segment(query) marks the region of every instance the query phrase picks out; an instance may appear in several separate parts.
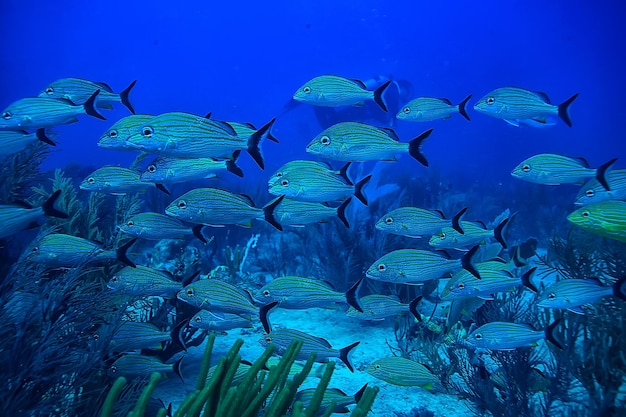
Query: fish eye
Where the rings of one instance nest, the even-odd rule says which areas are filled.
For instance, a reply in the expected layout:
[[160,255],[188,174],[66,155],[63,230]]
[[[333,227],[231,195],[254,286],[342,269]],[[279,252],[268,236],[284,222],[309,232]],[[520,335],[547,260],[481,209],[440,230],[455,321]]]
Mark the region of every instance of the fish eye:
[[116,373],[117,371],[117,367],[113,365],[110,367],[110,371],[113,373]]
[[117,283],[118,282],[118,278],[119,277],[115,276],[110,280],[114,283]]
[[458,287],[458,289],[462,290],[466,287],[465,286],[463,282],[460,282],[457,287]]
[[440,240],[445,240],[446,236],[446,234],[442,232],[439,236]]
[[95,180],[93,177],[89,177],[87,180],[88,183],[92,185],[95,184],[96,181]]
[[152,164],[148,166],[148,170],[150,173],[154,173],[156,170],[156,166],[153,164]]
[[403,110],[402,110],[404,114],[409,114],[411,111],[410,107],[404,107]]
[[33,252],[37,252],[39,250],[39,246],[38,248],[37,246],[33,248],[32,251]]
[[264,290],[263,295],[267,297],[270,296],[270,291],[268,290]]
[[184,209],[188,206],[187,205],[186,201],[182,200],[180,200],[177,205],[179,208]]
[[289,180],[285,179],[284,178],[281,182],[282,187],[283,186],[285,186],[289,185]]
[[307,86],[305,86],[302,91],[307,94],[309,94],[311,92],[311,88]]
[[476,340],[482,340],[483,337],[482,334],[476,334],[475,337]]
[[127,226],[130,227],[134,226],[134,222],[131,220],[127,222]]
[[268,336],[268,337],[265,338],[265,340],[267,343],[271,343],[272,342],[272,338]]
[[547,298],[550,300],[554,300],[556,298],[556,294],[554,293],[550,293]]
[[46,88],[45,92],[50,95],[51,94],[53,94],[54,90],[54,88],[53,87],[49,87],[47,88]]
[[593,190],[587,190],[586,192],[586,196],[589,197],[593,197],[595,193],[594,192]]
[[108,135],[108,136],[112,138],[116,138],[118,135],[118,131],[116,130],[111,130]]
[[382,272],[386,271],[386,265],[381,263],[381,264],[378,265],[378,271]]
[[376,364],[375,367],[375,369],[379,370],[381,368],[380,364]]
[[582,214],[583,217],[588,217],[590,216],[590,212],[588,211],[583,211]]
[[188,296],[193,296],[194,294],[194,290],[192,289],[188,289],[186,292]]
[[2,116],[5,120],[9,120],[12,116],[11,112],[7,111],[3,112]]
[[325,135],[320,138],[320,140],[321,144],[326,145],[330,144],[331,140],[329,139],[331,138]]
[[489,104],[490,105],[495,103],[495,98],[493,97],[488,97],[486,101],[488,105]]
[[276,175],[277,178],[279,178],[283,176],[284,174],[281,172],[277,172]]
[[525,172],[529,172],[531,169],[529,165],[526,164],[522,166],[522,171]]
[[98,334],[94,334],[93,336],[94,340],[98,341],[96,340],[98,340],[100,336]]
[[198,323],[202,321],[202,318],[199,316],[198,315],[195,319],[195,322]]
[[149,137],[154,133],[154,129],[151,127],[147,126],[142,128],[141,132],[143,136]]
[[394,221],[392,217],[388,217],[384,219],[384,222],[387,224],[392,224]]

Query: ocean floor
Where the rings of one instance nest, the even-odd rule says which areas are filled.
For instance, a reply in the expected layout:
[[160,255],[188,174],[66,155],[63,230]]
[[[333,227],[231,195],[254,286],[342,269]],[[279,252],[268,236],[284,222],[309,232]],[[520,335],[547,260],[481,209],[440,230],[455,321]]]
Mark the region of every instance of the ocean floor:
[[[365,372],[367,365],[377,359],[393,355],[387,342],[392,346],[396,345],[392,320],[367,322],[347,317],[344,311],[327,309],[312,308],[305,310],[293,310],[275,309],[271,316],[271,321],[273,328],[287,327],[296,328],[316,336],[326,338],[334,348],[341,348],[357,341],[362,342],[351,352],[351,360],[356,371],[352,374],[347,367],[337,359],[337,364],[330,384],[330,388],[338,388],[350,395],[354,394],[366,383],[380,388],[370,415],[380,417],[414,416],[410,411],[417,408],[429,409],[436,417],[473,416],[463,401],[454,396],[439,393],[435,394],[418,387],[405,387],[395,386],[376,379]],[[153,397],[160,398],[166,404],[172,402],[175,411],[184,397],[195,389],[195,376],[198,371],[205,345],[190,348],[183,361],[182,368],[185,385],[174,374],[160,383]],[[242,359],[253,361],[264,351],[258,340],[265,334],[258,319],[253,329],[237,329],[229,331],[227,335],[219,335],[216,339],[212,363],[216,363],[219,357],[226,354],[236,339],[242,339],[244,344],[241,350]],[[302,387],[316,386],[317,378],[311,375]]]

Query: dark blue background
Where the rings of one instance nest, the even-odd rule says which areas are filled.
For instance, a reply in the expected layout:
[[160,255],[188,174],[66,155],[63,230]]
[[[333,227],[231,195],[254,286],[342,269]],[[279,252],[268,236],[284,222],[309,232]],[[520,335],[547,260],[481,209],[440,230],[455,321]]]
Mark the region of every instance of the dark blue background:
[[[622,130],[626,90],[624,79],[625,6],[623,2],[553,1],[443,1],[429,2],[345,1],[205,2],[108,1],[104,2],[5,0],[0,20],[2,47],[0,66],[0,108],[22,97],[36,94],[54,79],[72,76],[107,82],[118,92],[135,79],[139,80],[131,97],[138,114],[182,110],[202,114],[211,111],[215,118],[262,124],[280,113],[295,90],[311,77],[327,73],[365,79],[382,74],[412,81],[414,94],[447,97],[456,103],[472,92],[472,103],[493,88],[510,85],[547,92],[556,104],[577,92],[581,94],[571,107],[572,129],[563,123],[544,129],[514,128],[470,109],[471,123],[456,115],[450,120],[427,123],[399,122],[395,128],[403,140],[408,140],[431,126],[436,130],[424,147],[432,168],[450,175],[497,183],[516,181],[508,173],[519,161],[535,153],[553,152],[586,157],[594,167],[617,155],[619,168],[625,166],[626,152]],[[121,105],[106,113],[107,122],[83,117],[79,123],[58,128],[60,144],[45,168],[61,167],[72,161],[90,165],[115,164],[129,165],[134,156],[97,148],[97,139],[113,122],[129,113]],[[274,132],[282,144],[264,144],[269,172],[289,159],[304,156],[304,145],[321,130],[311,107],[303,105],[278,117]],[[399,166],[419,174],[425,171],[406,155]],[[258,174],[258,170],[246,155],[244,170]]]

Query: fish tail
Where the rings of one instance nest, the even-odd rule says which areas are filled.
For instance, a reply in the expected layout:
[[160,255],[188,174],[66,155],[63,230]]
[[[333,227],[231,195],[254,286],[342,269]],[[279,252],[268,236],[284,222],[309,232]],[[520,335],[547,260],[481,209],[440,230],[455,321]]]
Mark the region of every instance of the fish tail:
[[247,150],[250,155],[261,169],[264,169],[264,163],[261,148],[260,150],[260,145],[266,133],[271,127],[275,120],[273,119],[251,135],[248,141],[248,146]]
[[568,109],[572,102],[577,98],[579,94],[577,93],[576,93],[558,106],[558,115],[569,127],[573,126],[569,116]]
[[226,167],[228,171],[240,177],[244,177],[244,174],[242,170],[236,163],[239,157],[241,152],[240,150],[236,150],[233,154],[231,158],[226,161]]
[[129,96],[130,93],[132,89],[135,85],[137,81],[138,80],[134,80],[128,87],[121,92],[119,93],[120,99],[123,105],[127,107],[132,114],[135,114],[135,111],[130,101]]
[[267,205],[263,208],[264,214],[264,219],[270,224],[278,230],[281,231],[283,230],[282,226],[277,222],[274,216],[274,210],[286,196],[282,195]]
[[481,279],[480,275],[478,271],[473,264],[473,258],[479,249],[480,245],[476,245],[470,249],[461,259],[462,267],[469,272],[478,279]]
[[268,334],[272,331],[271,325],[269,321],[269,314],[278,304],[277,300],[268,304],[262,306],[259,311],[259,317],[265,332]]
[[426,158],[421,151],[421,146],[424,140],[429,137],[433,130],[434,129],[429,129],[418,136],[409,142],[409,154],[415,159],[423,165],[428,167],[428,162]]
[[537,267],[533,267],[526,272],[522,275],[521,280],[524,286],[525,286],[535,293],[539,292],[536,286],[532,283],[531,278],[535,271],[536,271]]
[[165,184],[157,183],[155,185],[156,188],[164,193],[169,196],[172,193],[163,185]]
[[345,214],[347,207],[350,203],[352,199],[353,198],[349,197],[337,208],[337,214],[338,218],[342,221],[346,228],[349,228],[350,226]]
[[52,146],[56,146],[56,143],[53,141],[47,136],[44,128],[40,128],[36,130],[36,137],[39,141],[43,142]]
[[607,180],[606,175],[608,171],[617,160],[617,158],[615,158],[611,160],[600,166],[596,171],[596,178],[601,185],[608,191],[611,191],[610,186]]
[[173,370],[176,375],[180,378],[183,384],[184,384],[184,380],[181,371],[181,364],[184,357],[184,355],[183,354],[173,365]]
[[354,193],[355,197],[365,205],[367,206],[368,202],[365,195],[363,193],[363,188],[370,180],[372,176],[371,174],[370,174],[355,184],[355,189]]
[[621,278],[612,286],[614,295],[622,300],[626,301],[626,276],[624,276]]
[[181,333],[187,325],[188,326],[190,319],[186,319],[182,320],[172,328],[170,334],[172,342],[174,345],[182,347],[183,351],[187,352],[187,347],[184,338]]
[[66,219],[69,217],[67,213],[58,210],[53,206],[61,194],[61,190],[57,190],[43,203],[42,207],[43,211],[46,216],[56,217]]
[[472,96],[472,94],[469,94],[458,106],[460,114],[469,121],[471,120],[466,110],[466,105]]
[[509,223],[510,219],[511,218],[505,218],[494,230],[494,238],[501,244],[504,249],[507,249],[507,245],[503,234],[505,226]]
[[279,143],[279,141],[276,137],[271,134],[271,129],[276,120],[276,118],[271,119],[266,125],[262,126],[260,130],[266,128],[266,137],[267,139],[276,143]]
[[562,350],[563,346],[558,342],[554,336],[554,332],[556,328],[559,324],[561,320],[562,319],[556,319],[555,321],[548,326],[545,330],[545,335],[546,339],[556,346],[558,348]]
[[136,267],[135,263],[130,260],[127,256],[127,252],[130,247],[137,241],[137,238],[134,238],[116,250],[116,256],[119,261],[131,267],[136,268]]
[[363,311],[358,295],[358,291],[363,280],[363,276],[345,293],[347,303],[351,306],[356,310],[363,313]]
[[340,170],[340,171],[339,175],[345,180],[348,185],[353,185],[353,183],[349,177],[348,174],[348,170],[352,163],[353,162],[347,162]]
[[365,391],[368,386],[368,383],[365,383],[363,387],[353,395],[355,402],[356,403],[360,402],[361,399]]
[[460,222],[462,217],[468,209],[467,207],[466,207],[461,210],[453,217],[452,222],[452,228],[461,234],[464,235],[464,230],[463,230]]
[[388,110],[385,102],[383,98],[383,94],[390,84],[392,80],[389,80],[376,89],[373,94],[374,96],[374,101],[380,106],[383,111],[387,112]]
[[83,105],[86,114],[98,118],[102,120],[106,120],[106,118],[99,113],[97,111],[95,107],[95,102],[99,93],[100,93],[100,90],[96,90]]
[[204,226],[203,224],[197,224],[199,225],[195,225],[192,229],[192,232],[194,236],[205,244],[207,244],[208,243],[206,239],[202,233]]
[[340,353],[339,357],[342,362],[348,367],[351,372],[354,372],[354,369],[352,365],[349,360],[349,355],[352,350],[361,343],[359,342],[355,342],[355,343],[340,349]]
[[418,322],[421,322],[422,320],[421,316],[417,309],[418,304],[420,303],[423,297],[422,296],[418,296],[409,303],[409,310],[414,317],[415,317]]
[[515,267],[519,268],[522,267],[526,266],[528,263],[526,259],[525,260],[521,254],[521,252],[520,245],[519,245],[515,247],[514,252],[512,257]]

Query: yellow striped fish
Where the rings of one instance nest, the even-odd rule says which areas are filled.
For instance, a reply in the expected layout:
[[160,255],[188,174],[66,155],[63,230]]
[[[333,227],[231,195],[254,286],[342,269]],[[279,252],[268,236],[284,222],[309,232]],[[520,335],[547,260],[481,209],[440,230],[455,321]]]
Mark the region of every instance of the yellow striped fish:
[[600,202],[591,204],[581,208],[568,215],[567,219],[580,228],[599,235],[624,242],[626,242],[626,201],[614,200],[606,200]]
[[75,104],[84,104],[95,91],[100,90],[95,106],[106,109],[112,109],[111,103],[115,103],[120,102],[129,109],[131,113],[135,113],[129,99],[130,92],[136,83],[136,79],[125,89],[118,94],[114,92],[108,84],[101,82],[94,82],[79,78],[66,78],[57,80],[50,84],[40,92],[39,97],[59,98],[69,100]]
[[0,205],[0,238],[10,236],[20,231],[30,228],[42,216],[48,216],[60,218],[68,218],[67,214],[56,209],[54,205],[61,193],[61,190],[57,190],[46,200],[42,206],[35,208],[29,206],[25,204],[21,205]]
[[217,176],[216,171],[226,170],[240,177],[244,176],[243,171],[236,163],[241,151],[235,151],[231,159],[223,160],[217,160],[213,158],[184,158],[158,157],[149,164],[141,174],[140,180],[144,182],[161,183],[173,184],[178,183],[196,180],[216,178]]
[[626,277],[623,277],[610,286],[603,285],[598,279],[563,279],[549,286],[542,291],[537,300],[537,305],[542,308],[562,309],[566,309],[577,314],[585,314],[581,307],[586,304],[592,304],[604,297],[612,295],[626,301]]
[[257,129],[254,125],[250,123],[233,122],[229,121],[225,123],[229,124],[235,131],[237,136],[250,138],[254,135],[258,134],[259,131],[264,132],[265,138],[266,138],[276,143],[280,143],[278,139],[271,134],[271,129],[277,118],[273,118],[273,119],[259,129]]
[[127,250],[135,243],[136,239],[133,239],[116,250],[105,250],[101,244],[82,238],[64,234],[48,234],[40,239],[37,244],[25,258],[29,261],[43,265],[50,268],[70,268],[75,267],[83,263],[100,263],[112,260],[117,260],[131,267],[135,267],[135,265],[126,255]]
[[178,292],[177,299],[201,309],[207,310],[215,312],[238,314],[258,314],[259,310],[253,303],[253,299],[248,292],[238,288],[226,282],[214,279],[202,279],[186,286]]
[[139,354],[127,354],[117,359],[108,369],[108,376],[112,378],[124,377],[129,378],[143,377],[144,378],[149,377],[153,372],[157,372],[163,375],[173,372],[182,380],[182,376],[180,370],[180,365],[184,356],[181,356],[174,364],[167,364],[162,362],[155,356],[147,356]]
[[44,128],[77,122],[77,117],[81,115],[86,114],[103,120],[107,120],[95,110],[94,104],[100,90],[98,90],[86,101],[81,105],[77,105],[70,101],[65,99],[61,99],[38,97],[28,97],[17,101],[8,106],[2,113],[0,120],[0,130],[11,130],[34,129]]
[[197,328],[209,331],[225,331],[237,328],[252,328],[253,326],[250,317],[243,317],[236,314],[226,313],[214,314],[213,312],[206,310],[201,310],[192,317],[189,322],[189,326],[193,328]]
[[[441,299],[445,301],[459,300],[476,297],[486,300],[494,300],[494,294],[513,290],[523,283],[519,278],[515,278],[512,273],[505,269],[493,269],[482,265],[485,263],[480,263],[475,266],[481,276],[479,280],[471,274],[464,270],[456,272],[446,284],[440,295]],[[501,262],[502,268],[507,268],[514,265]]]
[[512,350],[521,347],[525,347],[536,346],[538,341],[545,338],[562,350],[561,344],[556,340],[553,334],[561,319],[557,319],[544,330],[537,330],[527,324],[521,324],[506,322],[491,322],[483,325],[472,331],[465,340],[466,343],[475,348],[482,348],[494,350]]
[[108,281],[107,286],[111,290],[116,291],[129,296],[140,297],[157,296],[170,298],[174,298],[177,292],[182,289],[182,284],[173,280],[172,275],[167,272],[153,269],[145,266],[138,265],[135,267],[125,267],[115,273]]
[[465,107],[472,95],[470,94],[461,102],[457,105],[453,105],[449,99],[445,98],[420,97],[413,100],[408,103],[397,113],[396,118],[402,120],[420,122],[432,121],[442,119],[447,119],[451,118],[453,113],[459,113],[469,121],[470,119]]
[[349,353],[361,342],[356,342],[350,345],[340,349],[334,349],[326,339],[320,337],[316,337],[301,331],[294,329],[283,328],[274,330],[265,335],[260,338],[261,345],[265,347],[271,345],[276,347],[275,354],[282,355],[287,349],[293,340],[302,341],[302,347],[296,358],[298,360],[304,360],[308,359],[311,353],[316,353],[315,362],[323,362],[330,358],[339,358],[348,368],[351,372],[355,371],[349,359]]
[[367,100],[374,100],[383,111],[387,112],[387,107],[383,99],[383,93],[392,81],[387,81],[374,91],[367,90],[367,86],[360,80],[350,79],[333,75],[323,75],[312,79],[300,87],[293,95],[294,100],[318,106],[334,107],[341,106],[362,106]]
[[[402,303],[397,296],[387,295],[372,294],[358,298],[358,303],[363,311],[358,311],[355,307],[350,306],[346,313],[348,317],[356,318],[362,320],[382,320],[388,317],[392,317],[410,311],[411,305]],[[420,300],[414,300],[415,304]],[[417,319],[421,322],[421,317]],[[415,315],[415,313],[411,311]]]
[[345,294],[336,291],[327,283],[318,279],[307,278],[298,276],[283,276],[275,279],[265,285],[260,289],[253,293],[253,298],[259,303],[264,305],[276,301],[279,307],[287,309],[305,309],[317,307],[322,308],[332,308],[346,303],[346,299]]
[[143,322],[123,321],[121,325],[116,329],[108,348],[109,352],[121,353],[134,350],[149,349],[161,349],[163,343],[172,341],[172,337],[170,332],[159,330],[154,324]]
[[567,110],[579,94],[575,94],[559,105],[552,105],[549,98],[545,93],[530,91],[522,88],[514,87],[505,87],[493,90],[483,97],[474,105],[474,109],[479,112],[497,118],[503,119],[514,126],[525,125],[529,126],[536,125],[536,126],[548,124],[546,117],[557,116],[561,118],[569,127],[573,126]]
[[266,221],[277,229],[282,231],[282,227],[276,220],[273,215],[276,206],[282,201],[282,197],[274,200],[263,208],[256,208],[248,197],[215,188],[199,188],[190,191],[173,201],[165,210],[166,214],[184,221],[218,227],[232,224],[251,228],[253,219],[261,219]]
[[120,231],[131,236],[150,240],[173,239],[182,239],[187,236],[193,235],[204,243],[208,243],[202,234],[203,225],[197,225],[193,227],[186,226],[179,220],[163,214],[150,212],[145,212],[133,216],[124,223],[119,226]]
[[339,176],[343,178],[347,184],[351,184],[351,182],[347,175],[347,171],[351,163],[349,162],[342,167],[341,170],[335,170],[327,163],[305,160],[294,160],[288,162],[282,166],[275,172],[272,175],[268,181],[268,187],[272,187],[278,184],[282,177],[290,175],[295,172],[301,175],[305,174],[311,177],[316,177],[324,175],[330,175]]
[[[337,388],[327,388],[324,392],[318,411],[316,415],[322,415],[329,407],[333,406],[332,413],[350,413],[348,406],[359,402],[368,384],[366,383],[360,390],[353,395],[349,395]],[[297,392],[294,401],[301,401],[305,410],[311,404],[316,394],[316,388],[307,388]]]
[[381,128],[358,122],[341,122],[326,129],[316,136],[307,146],[306,151],[311,154],[334,160],[358,162],[379,160],[386,161],[396,161],[396,154],[407,153],[423,165],[428,167],[428,161],[422,153],[421,148],[423,141],[429,137],[433,129],[428,130],[406,143],[399,142],[397,134],[391,129]]
[[512,176],[521,180],[539,184],[549,185],[572,184],[583,184],[587,179],[595,177],[606,190],[610,190],[610,186],[607,181],[606,176],[608,171],[617,159],[612,159],[596,169],[589,168],[589,164],[585,159],[572,157],[557,154],[546,153],[535,155],[526,159],[516,166],[511,173]]
[[449,259],[437,253],[415,249],[402,249],[393,251],[385,255],[373,263],[366,272],[366,276],[371,279],[399,284],[400,283],[420,285],[427,281],[444,277],[446,275],[450,275],[463,268],[475,276],[480,277],[479,273],[472,264],[472,259],[479,246],[475,246],[460,259]]
[[459,249],[477,244],[487,240],[493,238],[506,249],[507,247],[504,237],[504,230],[510,219],[506,218],[493,229],[488,229],[481,223],[465,221],[460,221],[460,228],[464,231],[463,235],[453,228],[448,226],[445,227],[435,234],[429,240],[429,245],[438,249]]
[[129,146],[133,146],[137,149],[163,156],[186,158],[200,158],[204,157],[223,158],[228,158],[237,150],[246,150],[260,167],[264,169],[264,164],[260,144],[268,128],[267,125],[250,136],[246,137],[238,136],[235,130],[228,123],[213,120],[187,113],[175,112],[162,114],[153,118],[142,125],[138,132],[132,133],[127,140]]
[[124,195],[135,192],[142,192],[152,188],[156,188],[169,195],[169,191],[162,185],[140,181],[140,172],[130,169],[114,166],[106,166],[96,170],[86,177],[81,183],[79,187],[82,190],[97,192],[101,192],[114,195]]
[[[288,226],[301,227],[308,224],[326,222],[330,217],[337,216],[341,221],[345,227],[349,228],[349,224],[345,214],[346,209],[352,199],[351,197],[342,202],[338,207],[331,207],[322,203],[302,201],[284,198],[276,207],[273,214],[276,221],[283,226]],[[267,204],[273,204],[273,200]]]
[[393,356],[379,359],[373,362],[366,368],[366,372],[372,376],[393,385],[402,386],[416,386],[431,391],[441,392],[445,391],[440,381],[423,365],[411,360],[401,357]]
[[25,131],[0,131],[0,157],[11,155],[19,152],[23,150],[32,143],[39,141],[43,142],[52,146],[56,146],[56,143],[51,140],[46,134],[45,129],[41,128],[32,133]]
[[442,228],[450,226],[460,234],[464,233],[460,223],[460,219],[468,209],[463,207],[452,219],[446,219],[443,213],[438,210],[432,211],[415,207],[401,207],[391,211],[382,217],[376,222],[375,227],[383,232],[390,233],[413,238],[420,238],[425,235],[431,235],[441,230]]
[[98,146],[107,149],[112,149],[122,151],[137,151],[138,149],[127,142],[128,138],[139,130],[147,121],[151,120],[155,116],[149,115],[132,115],[123,118],[118,121],[101,136],[98,142]]
[[372,176],[368,175],[355,184],[347,183],[342,177],[329,173],[324,173],[318,171],[319,175],[313,177],[311,172],[303,171],[291,171],[290,173],[283,176],[269,188],[269,193],[275,195],[279,196],[283,195],[287,198],[301,201],[320,202],[345,201],[349,196],[353,195],[366,206],[368,204],[363,191],[364,186],[368,183]]
[[575,205],[582,206],[606,200],[626,200],[626,169],[618,169],[610,171],[606,175],[607,183],[610,189],[610,190],[605,189],[599,181],[594,178],[585,184],[580,190],[576,198]]

